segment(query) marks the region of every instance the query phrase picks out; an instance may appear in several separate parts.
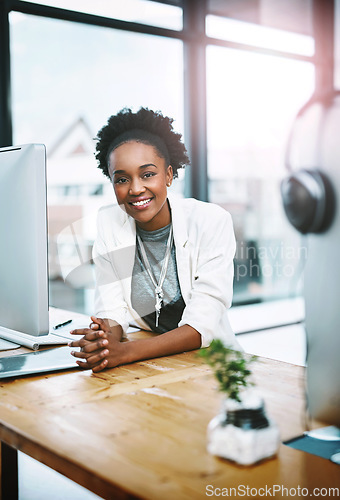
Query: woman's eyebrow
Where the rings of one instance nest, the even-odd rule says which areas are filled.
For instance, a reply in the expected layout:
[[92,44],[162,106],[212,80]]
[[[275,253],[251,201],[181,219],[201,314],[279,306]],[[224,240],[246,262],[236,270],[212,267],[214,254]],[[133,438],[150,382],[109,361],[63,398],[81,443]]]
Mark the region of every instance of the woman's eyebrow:
[[[148,164],[144,164],[138,167],[139,169],[143,169],[152,166],[156,168],[158,167],[155,164],[151,163],[146,163]],[[112,176],[118,174],[123,174],[127,172],[124,170],[115,170],[112,172]]]
[[138,168],[141,169],[146,168],[150,166],[152,166],[156,168],[158,167],[154,164],[152,163],[148,163],[143,165],[142,165]]

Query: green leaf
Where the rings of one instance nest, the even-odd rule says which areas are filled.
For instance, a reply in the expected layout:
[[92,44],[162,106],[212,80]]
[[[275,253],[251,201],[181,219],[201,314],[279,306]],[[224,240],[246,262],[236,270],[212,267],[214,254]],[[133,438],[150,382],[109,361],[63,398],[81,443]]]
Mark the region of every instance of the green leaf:
[[215,339],[208,348],[204,348],[198,351],[198,356],[202,358],[213,369],[215,377],[219,383],[219,390],[227,395],[231,399],[240,401],[240,396],[239,394],[240,388],[255,385],[248,380],[252,373],[247,366],[257,358],[254,356],[249,356],[242,352],[232,349],[231,347],[225,346],[221,340]]

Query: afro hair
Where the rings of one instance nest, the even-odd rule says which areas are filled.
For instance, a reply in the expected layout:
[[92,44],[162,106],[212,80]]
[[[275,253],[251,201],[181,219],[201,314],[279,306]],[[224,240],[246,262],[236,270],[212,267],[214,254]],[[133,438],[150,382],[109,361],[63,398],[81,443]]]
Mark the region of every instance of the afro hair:
[[96,158],[98,162],[98,167],[102,170],[103,174],[110,178],[108,167],[109,161],[109,156],[114,149],[123,143],[135,140],[135,141],[151,145],[155,148],[160,156],[165,160],[167,164],[172,166],[174,178],[178,176],[178,169],[183,168],[190,163],[188,155],[185,146],[181,140],[182,135],[174,131],[172,126],[173,118],[165,117],[159,112],[155,112],[146,108],[140,108],[138,112],[134,113],[130,109],[126,108],[109,118],[107,124],[98,132],[96,148]]

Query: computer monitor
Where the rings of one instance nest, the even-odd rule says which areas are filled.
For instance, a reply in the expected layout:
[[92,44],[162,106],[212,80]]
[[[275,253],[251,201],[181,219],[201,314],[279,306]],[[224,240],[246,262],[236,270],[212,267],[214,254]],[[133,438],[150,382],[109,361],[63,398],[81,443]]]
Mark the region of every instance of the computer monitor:
[[1,236],[0,255],[0,326],[13,330],[36,336],[46,335],[49,331],[48,298],[48,261],[47,238],[47,214],[46,157],[45,146],[41,144],[30,144],[21,146],[0,148],[0,232]]

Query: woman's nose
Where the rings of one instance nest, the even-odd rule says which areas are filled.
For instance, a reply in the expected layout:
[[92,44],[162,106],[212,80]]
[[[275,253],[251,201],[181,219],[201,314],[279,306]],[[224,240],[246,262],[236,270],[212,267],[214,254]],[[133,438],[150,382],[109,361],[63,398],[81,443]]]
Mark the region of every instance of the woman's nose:
[[139,194],[145,191],[145,188],[141,179],[133,179],[130,185],[130,188],[129,193],[133,195]]

